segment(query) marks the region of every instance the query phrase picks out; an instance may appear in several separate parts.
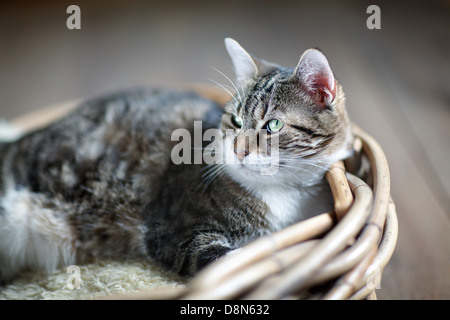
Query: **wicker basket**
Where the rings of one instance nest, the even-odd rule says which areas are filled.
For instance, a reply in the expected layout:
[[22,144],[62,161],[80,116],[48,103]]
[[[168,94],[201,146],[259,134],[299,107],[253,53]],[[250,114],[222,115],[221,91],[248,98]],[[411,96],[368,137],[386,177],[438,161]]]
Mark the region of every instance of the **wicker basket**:
[[[233,254],[213,263],[204,269],[184,287],[151,291],[136,295],[122,296],[120,298],[147,299],[357,299],[376,299],[376,289],[380,287],[382,271],[389,261],[395,249],[398,233],[398,224],[395,206],[390,196],[390,178],[388,164],[382,148],[374,139],[354,124],[353,131],[355,136],[354,155],[351,159],[332,165],[326,177],[333,193],[335,210],[297,223],[271,235],[263,237],[249,244]],[[201,86],[194,88],[200,93],[221,103],[227,101],[227,97],[215,90]]]
[[[390,183],[388,166],[383,151],[375,140],[355,126],[354,131],[356,138],[356,157],[334,165],[326,175],[333,193],[335,208],[334,212],[322,214],[295,224],[269,236],[258,239],[235,253],[208,266],[184,287],[164,290],[157,290],[128,297],[135,299],[306,299],[376,299],[375,291],[380,285],[382,271],[392,256],[397,241],[398,227],[395,207],[390,195]],[[366,156],[370,171],[365,181],[348,171],[358,166]]]
[[[303,299],[376,299],[375,289],[379,288],[382,272],[392,255],[397,241],[398,227],[395,207],[390,195],[390,179],[388,165],[382,149],[374,139],[358,127],[354,125],[355,143],[355,155],[350,159],[332,166],[326,177],[333,193],[335,208],[334,212],[322,214],[295,224],[271,235],[259,239],[205,268],[185,286],[174,288],[160,289],[138,294],[124,295],[115,298],[152,299]],[[216,90],[201,86],[194,86],[195,90],[222,103],[228,99]],[[35,116],[20,118],[15,124],[19,127],[29,129],[37,126]],[[68,107],[47,110],[60,110],[38,123],[48,123],[74,107],[73,103]]]

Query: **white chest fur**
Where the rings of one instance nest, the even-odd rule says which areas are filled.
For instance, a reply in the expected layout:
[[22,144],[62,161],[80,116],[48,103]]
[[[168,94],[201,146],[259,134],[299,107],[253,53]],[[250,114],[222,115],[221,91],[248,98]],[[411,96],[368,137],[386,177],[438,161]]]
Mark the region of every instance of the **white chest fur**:
[[232,178],[248,191],[264,202],[269,207],[266,216],[273,231],[281,229],[291,224],[311,217],[318,214],[331,211],[333,207],[331,192],[324,180],[317,180],[314,184],[301,186],[290,183],[283,178],[279,178],[279,182],[275,182],[269,177],[259,176],[255,174],[249,174],[239,166],[227,166],[227,170]]
[[292,188],[281,188],[271,187],[269,188],[263,188],[257,191],[256,195],[260,197],[267,205],[269,209],[266,216],[272,225],[274,229],[278,230],[301,219],[302,219],[301,205],[302,203],[302,193],[300,190]]
[[333,204],[331,192],[327,186],[325,184],[316,186],[302,187],[276,187],[276,186],[255,190],[255,194],[265,202],[269,208],[266,216],[274,230],[278,230],[298,221],[306,219],[318,214],[331,211]]

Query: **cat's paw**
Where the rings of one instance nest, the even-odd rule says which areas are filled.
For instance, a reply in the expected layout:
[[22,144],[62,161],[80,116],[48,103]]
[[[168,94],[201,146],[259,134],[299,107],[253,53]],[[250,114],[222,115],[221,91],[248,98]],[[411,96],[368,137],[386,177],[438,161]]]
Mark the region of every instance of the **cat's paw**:
[[211,263],[234,251],[231,248],[222,246],[212,246],[200,252],[197,258],[197,270],[200,270]]

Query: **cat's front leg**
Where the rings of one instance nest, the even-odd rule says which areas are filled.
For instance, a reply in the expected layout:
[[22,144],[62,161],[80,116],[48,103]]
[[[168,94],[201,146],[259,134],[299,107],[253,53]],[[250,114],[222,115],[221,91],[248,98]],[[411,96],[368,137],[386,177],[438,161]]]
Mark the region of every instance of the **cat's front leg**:
[[198,232],[193,238],[188,241],[184,242],[179,251],[176,265],[181,266],[179,269],[179,273],[185,275],[193,275],[199,270],[230,252],[236,249],[232,244],[229,238],[225,234],[218,232]]

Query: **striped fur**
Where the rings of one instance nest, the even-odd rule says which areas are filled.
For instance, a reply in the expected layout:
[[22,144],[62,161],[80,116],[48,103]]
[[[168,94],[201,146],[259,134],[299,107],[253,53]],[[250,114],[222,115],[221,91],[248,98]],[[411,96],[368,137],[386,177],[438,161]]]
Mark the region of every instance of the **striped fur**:
[[[179,274],[191,275],[204,266],[256,238],[282,228],[294,222],[329,209],[331,197],[323,177],[329,164],[347,155],[351,142],[350,125],[345,112],[344,94],[338,82],[336,97],[330,106],[320,111],[295,75],[294,69],[280,67],[260,60],[242,61],[254,58],[237,47],[228,47],[231,55],[241,55],[238,60],[247,64],[240,76],[241,87],[236,96],[223,110],[214,103],[192,93],[153,88],[127,91],[86,102],[64,119],[41,130],[29,134],[14,142],[0,144],[0,277],[6,282],[25,269],[39,269],[49,271],[72,264],[78,264],[100,257],[123,260],[138,257],[155,259]],[[176,164],[171,161],[171,152],[176,142],[170,139],[175,129],[184,128],[193,134],[195,120],[202,120],[202,130],[220,128],[223,140],[214,152],[224,154],[223,163]],[[263,133],[270,119],[281,119],[286,124],[279,133],[280,170],[269,176],[258,173],[264,162],[274,155],[274,150],[266,147],[274,143],[273,136],[262,133],[264,137],[244,159],[253,159],[255,163],[248,165],[236,157],[234,146],[239,134],[249,128]],[[230,120],[234,114],[243,118],[243,128],[236,128]],[[226,133],[232,128],[232,136]]]

